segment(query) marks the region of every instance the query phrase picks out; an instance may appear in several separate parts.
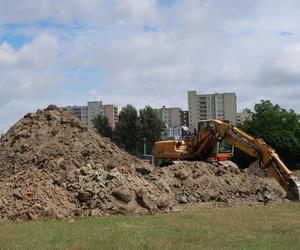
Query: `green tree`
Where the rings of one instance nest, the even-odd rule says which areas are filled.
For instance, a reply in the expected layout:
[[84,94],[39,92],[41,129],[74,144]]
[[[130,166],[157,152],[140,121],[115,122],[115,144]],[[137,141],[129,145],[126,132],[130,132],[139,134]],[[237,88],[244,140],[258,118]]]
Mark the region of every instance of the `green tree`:
[[[292,110],[288,111],[278,105],[274,105],[269,101],[262,100],[260,103],[255,105],[254,112],[252,115],[252,119],[244,122],[240,127],[244,131],[255,137],[264,139],[264,141],[276,150],[276,151],[285,163],[291,169],[300,169],[300,122],[299,115]],[[242,168],[245,163],[248,164],[250,158],[245,156],[241,152],[237,151],[235,159]]]
[[136,108],[131,105],[128,104],[128,105],[122,108],[119,114],[119,119],[115,129],[115,140],[118,145],[123,148],[127,151],[132,154],[136,154],[137,152],[137,145],[139,129],[139,117]]
[[95,117],[93,121],[92,121],[94,125],[97,130],[102,136],[112,138],[113,134],[112,127],[110,126],[108,118],[106,116],[98,115],[99,116]]
[[149,106],[147,106],[139,111],[140,115],[140,122],[141,126],[139,136],[139,148],[143,153],[143,145],[144,139],[146,140],[147,150],[147,154],[152,154],[154,143],[157,141],[161,138],[161,134],[165,126],[163,122],[155,110]]

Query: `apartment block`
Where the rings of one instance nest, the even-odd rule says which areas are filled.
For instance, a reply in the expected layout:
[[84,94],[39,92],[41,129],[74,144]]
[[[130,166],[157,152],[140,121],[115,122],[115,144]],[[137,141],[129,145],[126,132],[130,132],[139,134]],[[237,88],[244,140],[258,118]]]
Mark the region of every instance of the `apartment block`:
[[114,105],[111,104],[107,105],[103,105],[102,101],[93,101],[87,103],[87,106],[71,106],[63,107],[63,109],[72,112],[84,123],[89,127],[93,127],[93,120],[99,115],[105,116],[108,118],[110,126],[114,129],[118,120],[118,108]]
[[180,108],[178,107],[167,108],[164,106],[161,108],[156,110],[159,115],[161,119],[165,124],[166,127],[168,128],[172,128],[180,125],[181,121],[180,112]]
[[63,107],[64,110],[74,113],[84,124],[88,125],[88,110],[87,106],[66,106],[68,107]]
[[181,137],[182,133],[182,126],[177,126],[175,127],[165,128],[162,133],[161,135],[161,139],[163,140],[174,139],[179,139]]
[[181,124],[180,122],[181,126],[183,126],[189,127],[189,111],[186,111],[180,110],[180,114]]
[[189,122],[189,118],[188,111],[184,111],[182,110],[178,107],[174,107],[168,108],[164,106],[161,108],[156,110],[162,120],[165,124],[166,127],[164,129],[160,138],[164,140],[169,139],[179,139],[182,133],[182,127],[188,127]]
[[107,104],[109,105],[103,105],[104,107],[104,115],[107,117],[112,128],[114,129],[118,121],[118,110],[117,106],[116,106],[112,104]]
[[192,129],[197,128],[200,121],[205,120],[213,119],[228,120],[235,124],[236,122],[237,105],[236,102],[236,93],[225,93],[203,94],[199,94],[195,91],[188,91],[188,100],[189,122],[189,128]]
[[247,109],[245,109],[241,112],[237,113],[237,118],[236,122],[237,124],[241,124],[247,120],[251,120],[252,116],[252,114],[251,110],[246,108]]
[[93,125],[93,119],[94,119],[99,115],[104,116],[104,108],[102,102],[103,101],[95,101],[91,102],[88,102],[87,108],[88,112],[88,127],[92,127]]

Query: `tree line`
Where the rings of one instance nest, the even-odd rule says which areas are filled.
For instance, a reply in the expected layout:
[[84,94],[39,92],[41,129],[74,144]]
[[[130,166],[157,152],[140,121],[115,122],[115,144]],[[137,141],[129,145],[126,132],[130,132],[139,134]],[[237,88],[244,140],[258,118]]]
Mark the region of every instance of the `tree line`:
[[[277,105],[272,104],[270,101],[262,100],[260,103],[256,104],[252,113],[252,118],[242,123],[239,128],[250,135],[257,138],[261,138],[274,149],[286,165],[291,169],[300,169],[300,116],[292,110],[287,110]],[[244,168],[255,160],[236,148],[233,160],[241,167]]]
[[163,122],[158,114],[152,107],[148,106],[138,111],[134,106],[129,104],[122,108],[119,114],[117,123],[114,132],[109,124],[108,118],[100,115],[95,118],[93,122],[96,128],[101,135],[111,138],[118,146],[124,149],[128,152],[134,155],[143,154],[144,152],[144,142],[146,145],[146,154],[152,154],[153,148],[156,141],[160,140],[162,132],[165,126]]
[[[292,110],[287,110],[277,105],[272,104],[270,101],[263,100],[256,104],[252,113],[252,118],[247,120],[237,127],[252,136],[257,138],[261,138],[275,150],[290,169],[300,169],[300,116]],[[139,110],[139,112],[131,105],[127,105],[121,109],[119,116],[119,120],[114,131],[110,128],[107,117],[98,116],[94,122],[96,128],[102,136],[110,137],[119,146],[134,155],[143,153],[143,145],[145,140],[147,147],[147,154],[152,154],[154,142],[160,140],[161,134],[164,128],[164,124],[155,110],[149,106]],[[255,160],[236,148],[235,153],[232,160],[237,163],[240,167],[245,168]]]

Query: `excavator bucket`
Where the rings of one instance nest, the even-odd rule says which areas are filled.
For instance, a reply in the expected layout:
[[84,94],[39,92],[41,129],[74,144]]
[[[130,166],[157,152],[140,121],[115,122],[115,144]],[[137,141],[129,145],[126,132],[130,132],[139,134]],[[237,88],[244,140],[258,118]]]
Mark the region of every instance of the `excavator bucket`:
[[286,197],[291,200],[296,201],[300,201],[300,181],[297,180],[297,178],[294,178],[290,179],[289,185],[289,189],[288,189]]

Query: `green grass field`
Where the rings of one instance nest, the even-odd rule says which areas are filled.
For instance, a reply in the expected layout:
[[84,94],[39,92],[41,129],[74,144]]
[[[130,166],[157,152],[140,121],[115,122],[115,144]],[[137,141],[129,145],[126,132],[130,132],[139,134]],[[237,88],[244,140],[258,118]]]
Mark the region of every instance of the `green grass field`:
[[212,209],[192,208],[187,211],[178,213],[141,216],[125,216],[105,217],[78,219],[73,222],[69,221],[45,221],[14,223],[10,222],[0,222],[0,249],[7,249],[273,249],[300,249],[300,204],[294,203],[289,203],[278,206],[270,206]]

